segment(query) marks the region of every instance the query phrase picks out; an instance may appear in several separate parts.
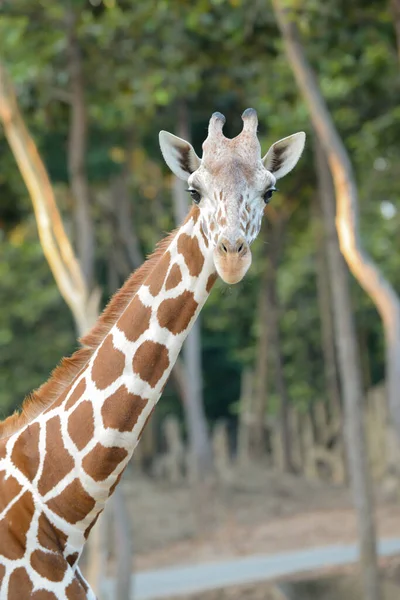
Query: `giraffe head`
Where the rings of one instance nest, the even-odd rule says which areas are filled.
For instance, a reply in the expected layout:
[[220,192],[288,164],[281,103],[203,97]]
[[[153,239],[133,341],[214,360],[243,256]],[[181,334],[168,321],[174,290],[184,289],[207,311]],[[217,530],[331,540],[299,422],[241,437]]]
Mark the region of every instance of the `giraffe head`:
[[160,145],[165,161],[175,175],[188,183],[188,190],[200,210],[201,227],[213,250],[215,267],[221,278],[228,284],[237,283],[243,278],[251,264],[251,253],[250,246],[259,233],[265,206],[270,200],[275,189],[276,180],[290,172],[298,161],[304,148],[305,134],[300,132],[280,140],[272,145],[266,155],[262,157],[260,144],[257,137],[257,115],[255,109],[246,109],[242,115],[243,127],[241,133],[233,139],[226,138],[223,133],[225,118],[221,113],[214,113],[210,119],[207,138],[203,144],[203,155],[201,160],[188,142],[165,131],[160,131]]

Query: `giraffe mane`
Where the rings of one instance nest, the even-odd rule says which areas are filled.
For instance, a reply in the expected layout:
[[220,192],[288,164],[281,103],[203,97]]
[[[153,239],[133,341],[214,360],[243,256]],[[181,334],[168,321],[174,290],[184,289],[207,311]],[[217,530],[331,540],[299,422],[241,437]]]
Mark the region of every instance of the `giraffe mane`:
[[[97,348],[109,332],[129,303],[139,288],[150,274],[160,258],[164,253],[179,230],[175,229],[158,243],[154,251],[140,267],[134,271],[119,290],[114,294],[90,331],[78,340],[82,346],[69,357],[63,358],[60,363],[52,372],[49,379],[36,390],[29,394],[23,402],[21,409],[16,411],[0,423],[0,439],[4,439],[15,433],[31,422],[48,407],[52,405],[69,386],[91,358]],[[199,210],[196,206],[193,206],[185,221],[186,222],[193,216],[196,220]]]

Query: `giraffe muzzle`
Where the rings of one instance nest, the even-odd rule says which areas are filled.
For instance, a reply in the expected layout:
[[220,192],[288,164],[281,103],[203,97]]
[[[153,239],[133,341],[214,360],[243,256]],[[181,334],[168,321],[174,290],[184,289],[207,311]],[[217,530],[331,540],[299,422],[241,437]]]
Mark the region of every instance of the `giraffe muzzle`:
[[219,239],[218,243],[214,251],[214,261],[216,269],[220,277],[228,284],[235,284],[242,280],[251,265],[252,258],[250,249],[246,240],[242,236],[234,241],[229,240],[224,237]]

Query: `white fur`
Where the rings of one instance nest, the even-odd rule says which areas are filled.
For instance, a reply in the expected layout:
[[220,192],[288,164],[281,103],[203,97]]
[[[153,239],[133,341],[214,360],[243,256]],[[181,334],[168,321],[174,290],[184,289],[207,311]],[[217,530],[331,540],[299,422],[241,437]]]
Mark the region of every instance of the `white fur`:
[[[272,145],[263,159],[263,163],[266,169],[272,173],[276,179],[280,179],[291,171],[297,163],[303,151],[305,143],[306,136],[304,132],[299,132],[290,136],[283,138]],[[273,170],[273,161],[276,149],[282,150],[280,149],[285,148],[282,164],[278,170]]]
[[[201,163],[201,159],[197,155],[190,143],[166,131],[161,131],[159,134],[159,144],[165,161],[173,173],[179,178],[187,182],[189,175],[198,169]],[[190,152],[188,157],[190,169],[188,171],[183,168],[180,163],[180,157],[184,152],[185,156],[188,151]]]

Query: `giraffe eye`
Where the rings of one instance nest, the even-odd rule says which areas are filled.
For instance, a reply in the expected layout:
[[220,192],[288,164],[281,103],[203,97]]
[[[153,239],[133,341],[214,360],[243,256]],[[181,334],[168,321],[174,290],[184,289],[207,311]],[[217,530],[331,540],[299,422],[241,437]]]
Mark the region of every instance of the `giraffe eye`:
[[276,189],[274,186],[265,192],[264,196],[264,200],[265,204],[268,204],[270,201],[274,192],[277,191],[277,187]]
[[195,204],[199,204],[201,197],[200,193],[197,190],[191,189],[186,190],[189,192]]

